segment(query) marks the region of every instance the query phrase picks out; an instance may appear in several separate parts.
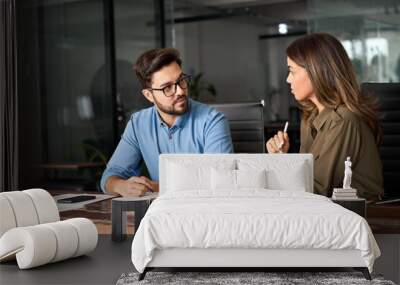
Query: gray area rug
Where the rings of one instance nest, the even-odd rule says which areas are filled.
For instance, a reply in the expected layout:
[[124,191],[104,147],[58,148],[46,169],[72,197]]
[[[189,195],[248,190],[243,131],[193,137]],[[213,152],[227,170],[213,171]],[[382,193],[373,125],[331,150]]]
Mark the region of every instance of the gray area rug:
[[293,284],[325,284],[329,285],[360,284],[375,284],[396,285],[392,281],[384,280],[382,276],[376,275],[372,275],[373,281],[366,280],[361,272],[148,272],[144,280],[138,281],[139,273],[132,273],[122,274],[116,284],[118,285],[149,284],[155,284],[159,285],[168,284],[176,285],[191,284],[211,284],[215,285],[220,284],[226,285],[237,284],[282,284],[286,285]]

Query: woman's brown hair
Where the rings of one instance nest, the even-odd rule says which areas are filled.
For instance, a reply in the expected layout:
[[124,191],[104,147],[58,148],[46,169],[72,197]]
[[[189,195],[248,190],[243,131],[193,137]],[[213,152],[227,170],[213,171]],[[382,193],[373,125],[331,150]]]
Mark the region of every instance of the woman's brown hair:
[[[287,56],[301,67],[305,68],[314,88],[315,94],[319,102],[326,107],[331,108],[336,108],[340,105],[344,104],[349,110],[362,118],[371,129],[378,145],[381,140],[382,132],[377,113],[378,109],[376,99],[370,96],[361,95],[361,91],[351,62],[342,44],[334,36],[324,33],[314,33],[301,37],[290,44],[286,51]],[[316,109],[315,105],[309,101],[300,102],[303,113],[303,119],[307,120],[312,112]]]

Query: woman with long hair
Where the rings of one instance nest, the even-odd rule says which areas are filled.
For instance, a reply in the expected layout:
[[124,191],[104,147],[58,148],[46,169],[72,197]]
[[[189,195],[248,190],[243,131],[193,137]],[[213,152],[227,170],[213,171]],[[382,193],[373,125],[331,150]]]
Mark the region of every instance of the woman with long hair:
[[[300,153],[312,153],[314,157],[314,193],[331,197],[333,188],[341,188],[344,176],[344,161],[350,156],[352,163],[352,188],[357,189],[358,195],[369,200],[378,200],[383,191],[382,167],[378,149],[382,134],[378,118],[376,104],[373,98],[361,95],[360,87],[350,60],[341,43],[334,37],[325,33],[314,33],[295,40],[286,50],[289,73],[287,79],[295,98],[301,106],[302,116],[300,132],[301,138]],[[287,152],[289,148],[289,136],[285,133],[279,132],[267,141],[266,145],[268,153]]]

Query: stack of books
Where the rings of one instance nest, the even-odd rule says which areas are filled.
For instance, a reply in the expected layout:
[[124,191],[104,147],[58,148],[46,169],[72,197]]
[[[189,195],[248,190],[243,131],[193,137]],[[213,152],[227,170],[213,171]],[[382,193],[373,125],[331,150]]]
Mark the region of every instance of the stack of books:
[[357,190],[352,188],[350,189],[336,188],[335,187],[332,195],[332,199],[339,200],[345,200],[358,199],[357,192]]

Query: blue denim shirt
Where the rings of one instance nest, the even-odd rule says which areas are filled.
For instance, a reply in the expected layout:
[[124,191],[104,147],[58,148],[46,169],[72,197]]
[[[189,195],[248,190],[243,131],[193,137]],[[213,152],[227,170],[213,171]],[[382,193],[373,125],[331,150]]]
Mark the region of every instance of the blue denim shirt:
[[101,179],[101,188],[105,193],[105,186],[107,179],[111,176],[116,176],[126,179],[132,176],[140,176],[140,165],[142,160],[144,160],[152,180],[159,181],[159,155],[165,153],[233,153],[233,147],[228,122],[223,114],[206,105],[189,99],[188,109],[186,113],[176,119],[175,123],[170,129],[161,119],[155,106],[134,113],[131,117],[127,125],[120,141],[114,153],[109,161]]

